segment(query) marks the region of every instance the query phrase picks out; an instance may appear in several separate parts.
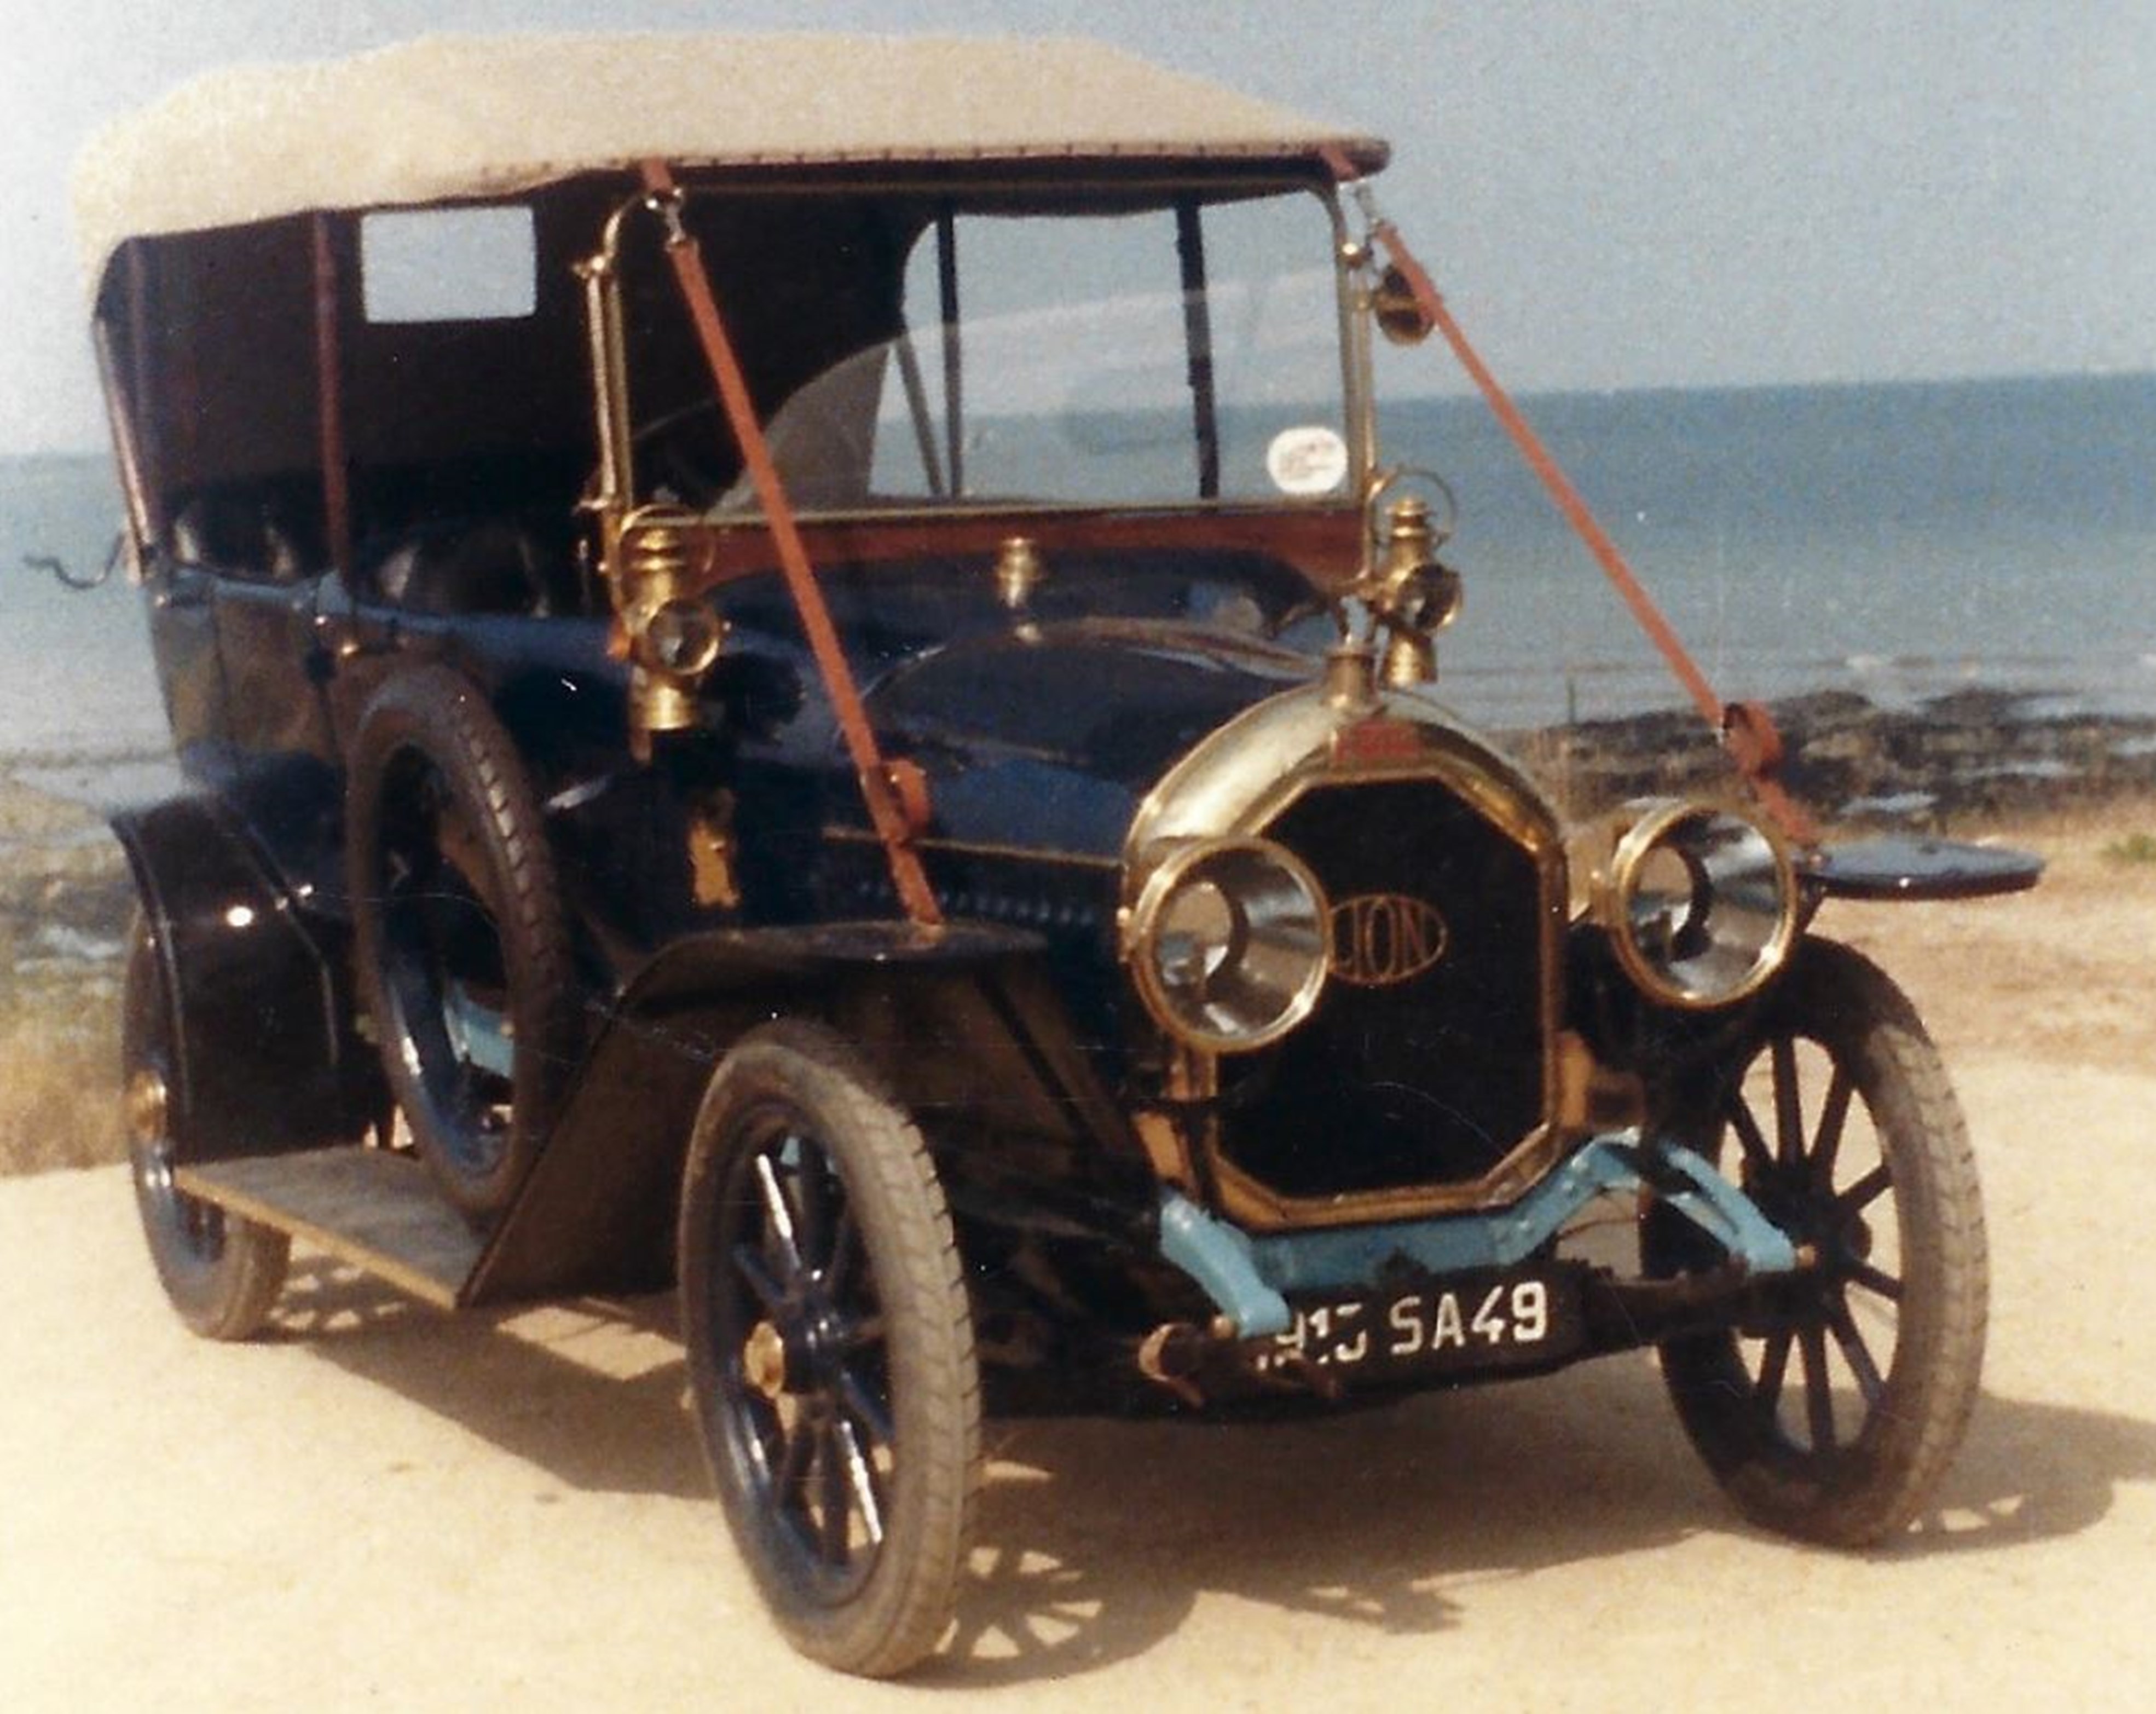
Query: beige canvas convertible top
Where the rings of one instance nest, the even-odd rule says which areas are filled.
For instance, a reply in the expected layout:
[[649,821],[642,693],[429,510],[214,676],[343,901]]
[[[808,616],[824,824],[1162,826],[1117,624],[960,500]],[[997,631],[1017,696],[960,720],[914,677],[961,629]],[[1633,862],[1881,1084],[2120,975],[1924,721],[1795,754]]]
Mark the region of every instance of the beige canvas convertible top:
[[904,164],[1035,160],[1312,159],[1332,144],[1366,172],[1383,165],[1385,145],[1085,40],[814,35],[565,34],[429,37],[337,62],[241,65],[203,76],[94,138],[77,165],[74,198],[84,264],[93,289],[111,251],[126,238],[221,227],[316,209],[373,208],[517,193],[568,176],[664,157],[682,166],[751,167],[880,162]]

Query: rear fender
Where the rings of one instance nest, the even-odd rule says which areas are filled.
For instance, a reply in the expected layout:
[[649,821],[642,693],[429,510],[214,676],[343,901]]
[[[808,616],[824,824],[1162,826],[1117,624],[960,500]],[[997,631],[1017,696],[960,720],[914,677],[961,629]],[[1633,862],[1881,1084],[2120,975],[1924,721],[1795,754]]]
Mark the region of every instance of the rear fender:
[[846,1036],[883,1074],[901,1101],[932,1133],[938,1112],[963,1113],[973,1124],[1074,1142],[1093,1141],[1142,1158],[1120,1115],[1083,1057],[1042,967],[1040,939],[1018,931],[964,924],[929,936],[899,921],[712,931],[669,947],[610,1004],[555,1129],[482,1262],[472,1296],[494,1300],[569,1291],[654,1289],[671,1276],[673,1224],[684,1157],[702,1093],[729,1047],[748,1030],[782,1015],[820,1019]]
[[354,1032],[345,930],[311,913],[277,880],[229,811],[211,797],[184,796],[114,816],[111,826],[130,862],[145,918],[153,935],[172,1024],[171,1112],[180,1162],[273,1153],[352,1139],[387,1109],[377,1056]]

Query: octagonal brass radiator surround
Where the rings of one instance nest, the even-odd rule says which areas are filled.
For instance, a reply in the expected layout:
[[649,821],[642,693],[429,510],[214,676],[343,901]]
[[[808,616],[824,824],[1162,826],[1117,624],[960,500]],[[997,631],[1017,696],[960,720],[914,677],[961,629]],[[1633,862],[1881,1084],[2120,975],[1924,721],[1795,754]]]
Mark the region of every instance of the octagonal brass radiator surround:
[[[1582,1042],[1562,1029],[1562,956],[1568,901],[1565,840],[1556,814],[1528,778],[1431,700],[1409,691],[1343,698],[1320,683],[1259,703],[1209,737],[1172,769],[1141,805],[1125,845],[1122,922],[1126,958],[1135,908],[1157,870],[1194,843],[1278,837],[1277,829],[1313,793],[1384,784],[1429,784],[1520,852],[1532,875],[1532,916],[1523,942],[1536,964],[1522,1006],[1532,1013],[1533,1045],[1528,1121],[1498,1139],[1495,1158],[1463,1175],[1345,1189],[1286,1188],[1267,1181],[1235,1159],[1217,1106],[1190,1122],[1189,1148],[1204,1164],[1223,1211],[1254,1230],[1354,1223],[1507,1203],[1535,1182],[1584,1131],[1602,1079]],[[1435,940],[1450,931],[1419,925],[1401,954],[1413,967],[1388,973],[1393,984],[1406,985],[1445,956]],[[1185,1092],[1219,1087],[1214,1056],[1179,1045],[1174,1080]],[[1399,986],[1342,983],[1336,939],[1327,990],[1353,985],[1389,998]],[[1368,900],[1332,898],[1334,914]],[[1418,902],[1404,875],[1400,897]],[[1273,1055],[1294,1048],[1293,1034]]]

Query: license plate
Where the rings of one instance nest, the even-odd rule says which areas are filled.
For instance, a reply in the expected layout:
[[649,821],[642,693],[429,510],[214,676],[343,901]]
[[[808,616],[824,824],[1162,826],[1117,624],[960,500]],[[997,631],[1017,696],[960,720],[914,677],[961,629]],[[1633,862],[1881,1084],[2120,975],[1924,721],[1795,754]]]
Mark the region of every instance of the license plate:
[[1251,1367],[1260,1374],[1313,1368],[1335,1373],[1342,1381],[1478,1373],[1554,1365],[1578,1351],[1584,1339],[1577,1265],[1540,1270],[1454,1275],[1411,1290],[1291,1300],[1295,1323],[1284,1333],[1246,1342]]

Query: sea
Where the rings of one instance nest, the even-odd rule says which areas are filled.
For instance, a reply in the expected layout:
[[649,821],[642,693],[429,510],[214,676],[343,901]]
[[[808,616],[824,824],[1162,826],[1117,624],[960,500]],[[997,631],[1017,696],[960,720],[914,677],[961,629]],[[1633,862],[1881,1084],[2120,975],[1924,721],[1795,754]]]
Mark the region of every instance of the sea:
[[[2007,693],[2034,717],[2051,713],[2156,717],[2156,374],[1540,395],[1522,401],[1527,415],[1724,697],[1775,700],[1822,690],[1851,691],[1895,711],[1973,689]],[[1457,526],[1444,555],[1466,581],[1463,615],[1440,641],[1440,695],[1472,721],[1510,731],[1674,706],[1682,695],[1480,401],[1448,397],[1396,402],[1381,419],[1386,458],[1435,470],[1457,497]],[[166,731],[137,592],[120,575],[90,592],[68,589],[30,557],[56,557],[78,575],[102,565],[119,522],[119,497],[104,456],[0,458],[0,751],[50,785],[96,801],[128,795],[162,764]]]

